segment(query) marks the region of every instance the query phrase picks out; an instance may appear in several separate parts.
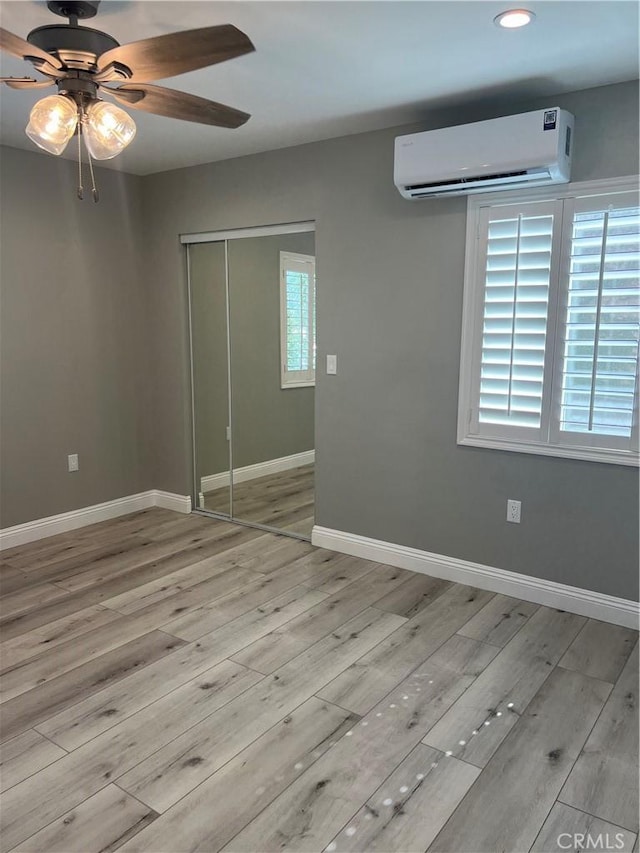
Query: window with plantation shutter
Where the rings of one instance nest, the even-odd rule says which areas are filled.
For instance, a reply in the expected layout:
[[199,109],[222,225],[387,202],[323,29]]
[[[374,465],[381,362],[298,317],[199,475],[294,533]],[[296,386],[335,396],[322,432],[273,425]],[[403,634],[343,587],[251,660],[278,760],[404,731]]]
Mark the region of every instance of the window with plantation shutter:
[[610,192],[597,192],[599,185],[569,185],[551,200],[540,191],[528,191],[526,200],[510,193],[507,203],[497,204],[488,196],[469,199],[468,234],[458,432],[459,443],[625,464],[638,464],[638,372],[640,316],[640,211],[636,181],[616,179]]
[[281,356],[281,388],[313,386],[315,382],[315,257],[306,255],[280,252]]

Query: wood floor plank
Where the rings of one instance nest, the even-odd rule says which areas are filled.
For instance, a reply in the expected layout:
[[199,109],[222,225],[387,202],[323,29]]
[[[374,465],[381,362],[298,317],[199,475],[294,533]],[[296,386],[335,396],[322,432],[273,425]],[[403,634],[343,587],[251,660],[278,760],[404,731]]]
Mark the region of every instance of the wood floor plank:
[[586,813],[557,802],[553,807],[529,853],[560,853],[568,849],[615,850],[624,853],[631,853],[637,836],[627,830],[601,820]]
[[108,561],[115,562],[126,559],[127,555],[151,544],[150,540],[138,535],[132,535],[104,542],[85,543],[83,547],[78,547],[72,550],[66,550],[57,554],[54,559],[42,560],[43,564],[34,568],[30,566],[26,569],[31,577],[36,577],[61,586],[68,581],[93,570],[97,564],[107,565]]
[[407,757],[332,841],[340,851],[360,851],[364,853],[399,851],[406,853],[422,853],[431,843],[458,805],[481,771],[477,768],[423,745],[419,744]]
[[258,532],[247,528],[226,530],[222,533],[215,527],[208,529],[199,525],[182,534],[155,541],[141,536],[132,537],[103,546],[101,555],[86,554],[73,559],[50,565],[41,571],[41,575],[62,588],[75,592],[118,579],[135,578],[136,584],[139,573],[151,565],[166,566],[166,572],[170,571],[170,564],[175,561],[174,570],[199,559],[223,553],[232,547],[255,538]]
[[27,633],[1,643],[0,648],[0,665],[3,670],[14,666],[23,661],[50,650],[61,644],[74,639],[89,631],[118,619],[119,614],[100,606],[93,606],[77,612]]
[[375,562],[327,551],[323,549],[316,549],[312,554],[295,562],[289,566],[288,570],[296,573],[302,583],[329,594],[334,594],[350,584],[354,583],[377,569],[380,564]]
[[16,847],[12,853],[94,853],[116,849],[155,820],[157,814],[114,785],[108,785]]
[[[461,694],[496,653],[494,648],[473,640],[455,636],[416,673],[401,683],[393,693],[373,709],[349,732],[294,782],[225,847],[225,851],[322,851],[352,816],[361,808],[399,764],[418,744],[422,735],[451,703]],[[429,679],[419,678],[428,673]]]
[[428,606],[404,624],[402,628],[339,676],[318,694],[323,698],[362,715],[369,710],[451,636],[473,615],[489,601],[493,594],[462,585],[456,585],[442,594]]
[[111,538],[121,539],[126,536],[143,532],[151,525],[175,518],[175,512],[158,508],[139,511],[41,539],[3,551],[4,557],[14,565],[27,571],[40,568],[38,557],[52,553],[57,553],[63,548],[74,549],[87,543],[91,544],[100,543]]
[[73,640],[65,642],[56,648],[41,654],[37,657],[17,664],[4,671],[0,687],[0,702],[6,702],[76,668],[150,631],[151,627],[142,626],[132,619],[120,616],[117,620],[97,629],[83,643],[77,643]]
[[67,591],[48,583],[41,583],[3,596],[0,600],[0,614],[2,619],[6,619],[68,595]]
[[338,672],[393,632],[404,620],[396,615],[368,609],[316,644],[232,703],[203,724],[196,726],[161,749],[120,778],[119,785],[158,811],[163,812],[192,790],[234,756],[309,698]]
[[40,724],[37,729],[66,749],[75,749],[220,662],[255,638],[270,631],[316,603],[322,594],[303,587],[295,587],[264,605],[226,624],[219,629],[121,681]]
[[405,571],[381,565],[378,570],[324,600],[295,619],[288,622],[245,648],[233,656],[234,660],[260,672],[270,674],[336,628],[405,582]]
[[3,639],[9,639],[89,606],[100,603],[114,596],[208,557],[223,555],[230,549],[254,539],[261,532],[236,526],[226,525],[234,528],[233,534],[227,531],[216,539],[212,536],[197,544],[135,568],[109,580],[81,590],[58,600],[49,605],[4,620],[0,626],[0,634]]
[[452,585],[450,582],[420,574],[411,573],[402,585],[376,602],[376,608],[397,614],[409,619],[415,616]]
[[79,594],[70,594],[51,603],[37,609],[18,614],[0,622],[0,638],[3,642],[27,633],[91,606],[99,603],[99,592],[92,590],[86,590]]
[[638,644],[633,652],[629,658],[594,729],[589,738],[559,798],[563,803],[588,812],[602,819],[638,834]]
[[503,595],[497,594],[483,609],[460,629],[458,633],[485,642],[504,647],[538,609],[539,605],[526,602]]
[[606,623],[589,619],[560,661],[558,665],[615,684],[638,639],[637,631]]
[[[196,640],[243,614],[265,603],[274,597],[302,583],[297,571],[290,566],[285,569],[251,580],[239,589],[214,600],[203,601],[201,606],[183,615],[177,616],[163,625],[163,630],[188,641]],[[253,571],[242,569],[253,575]]]
[[[215,853],[294,781],[299,775],[319,758],[359,721],[357,716],[312,697],[239,754],[166,812],[152,825],[121,848],[121,853],[167,850],[177,853],[184,851],[205,851]],[[240,791],[247,792],[247,796],[237,796]]]
[[[102,602],[102,606],[115,610],[124,615],[129,615],[173,596],[185,590],[225,574],[228,579],[240,579],[240,584],[236,584],[233,588],[258,578],[259,574],[247,571],[239,572],[234,571],[237,567],[217,556],[202,560],[136,587]],[[208,595],[207,589],[201,589],[201,600],[206,600]]]
[[533,843],[611,690],[607,683],[573,672],[556,668],[482,773],[429,849],[441,853],[471,849],[479,853],[494,853],[499,850],[528,850]]
[[3,704],[0,715],[0,732],[3,739],[11,738],[69,707],[126,677],[133,671],[140,670],[185,645],[184,641],[158,631],[154,631],[86,663]]
[[4,702],[64,673],[129,641],[161,627],[179,614],[198,611],[203,600],[209,601],[225,595],[231,590],[240,589],[254,578],[255,573],[242,569],[234,569],[187,588],[168,598],[147,606],[129,616],[122,616],[117,620],[93,631],[80,645],[71,640],[34,659],[5,670],[0,688],[0,701]]
[[0,815],[0,834],[7,849],[16,846],[112,782],[120,775],[153,753],[159,744],[183,732],[241,694],[262,677],[233,663],[224,662],[184,685],[88,743],[63,757],[28,779],[10,788],[3,796],[3,809]]
[[493,662],[471,688],[442,718],[427,735],[424,743],[444,751],[451,750],[455,756],[481,767],[486,764],[545,680],[584,624],[584,618],[548,608],[540,608],[520,631],[498,655]]
[[89,570],[67,577],[58,576],[54,582],[71,592],[106,581],[135,569],[139,566],[168,556],[178,551],[187,549],[191,546],[201,543],[206,536],[199,530],[157,542],[142,540],[135,547],[126,549],[125,553],[119,553],[92,561],[93,565]]
[[40,583],[41,579],[37,576],[30,576],[16,568],[11,567],[8,563],[0,560],[0,595],[4,596],[12,593],[17,592]]
[[21,735],[4,743],[0,751],[0,791],[4,791],[27,778],[65,755],[66,751],[33,730],[28,730]]
[[256,540],[243,547],[239,564],[244,567],[263,574],[269,574],[288,565],[295,560],[303,558],[313,553],[312,546],[308,543],[286,537],[267,534],[267,540]]

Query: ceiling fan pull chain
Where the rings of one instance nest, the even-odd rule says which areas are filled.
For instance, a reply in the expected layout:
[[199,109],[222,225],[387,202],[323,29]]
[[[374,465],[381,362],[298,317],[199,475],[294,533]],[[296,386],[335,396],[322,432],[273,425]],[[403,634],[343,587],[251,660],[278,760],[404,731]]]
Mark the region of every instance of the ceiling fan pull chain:
[[85,148],[86,146],[90,173],[91,181],[92,194],[94,203],[98,203],[99,199],[99,194],[96,185],[95,179],[92,159],[91,154],[85,142]]
[[78,140],[78,181],[77,196],[79,200],[83,200],[82,170],[82,122],[81,119],[78,123],[78,134],[77,132]]

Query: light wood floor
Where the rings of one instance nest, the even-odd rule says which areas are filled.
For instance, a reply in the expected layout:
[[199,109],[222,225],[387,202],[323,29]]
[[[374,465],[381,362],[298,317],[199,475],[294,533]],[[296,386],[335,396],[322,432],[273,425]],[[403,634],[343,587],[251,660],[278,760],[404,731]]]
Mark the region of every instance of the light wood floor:
[[[233,489],[233,518],[260,524],[296,533],[310,539],[314,520],[314,465],[310,464],[236,484]],[[217,512],[229,514],[229,488],[205,493],[205,508]]]
[[2,575],[2,810],[0,839],[4,851],[166,851],[520,851],[576,850],[573,833],[608,834],[614,850],[632,851],[638,830],[638,649],[636,632],[471,588],[318,549],[300,541],[205,518],[154,509],[6,551]]

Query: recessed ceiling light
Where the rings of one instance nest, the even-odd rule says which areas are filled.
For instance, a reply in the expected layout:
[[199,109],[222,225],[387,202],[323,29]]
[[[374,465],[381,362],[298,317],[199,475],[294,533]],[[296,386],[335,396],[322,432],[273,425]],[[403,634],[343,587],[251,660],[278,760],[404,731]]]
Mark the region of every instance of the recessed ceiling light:
[[522,27],[530,23],[535,17],[535,13],[522,9],[505,11],[494,18],[494,23],[498,26],[509,29]]

